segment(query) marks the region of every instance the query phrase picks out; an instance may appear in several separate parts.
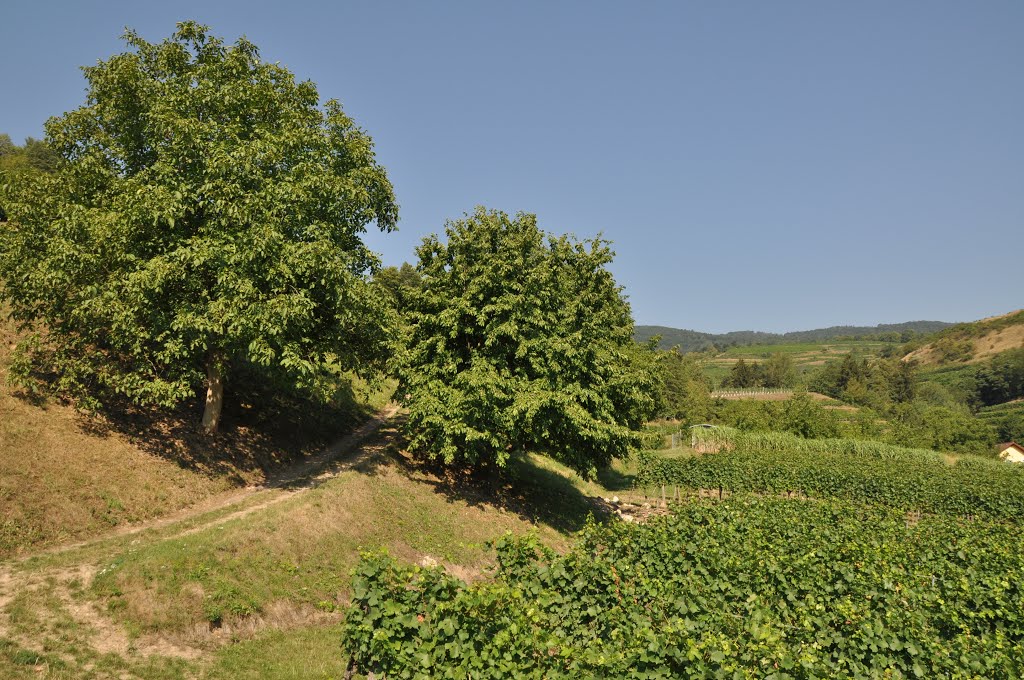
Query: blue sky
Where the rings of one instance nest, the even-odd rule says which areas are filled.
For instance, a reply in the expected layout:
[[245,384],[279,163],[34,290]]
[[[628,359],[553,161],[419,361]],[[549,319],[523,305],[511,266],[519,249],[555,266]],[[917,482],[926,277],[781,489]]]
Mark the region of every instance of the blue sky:
[[230,41],[245,33],[265,57],[318,84],[322,97],[335,97],[373,138],[401,203],[400,232],[367,237],[387,265],[413,260],[417,243],[476,205],[536,213],[544,229],[587,237],[602,232],[617,252],[614,273],[630,299],[637,322],[718,332],[743,329],[786,331],[840,324],[876,324],[918,319],[969,320],[1024,307],[1024,4],[1018,0],[974,2],[507,2],[28,2],[4,0],[0,128],[17,140],[42,134],[42,122],[85,101],[80,67],[125,49],[118,36],[127,25],[154,41],[171,34],[175,22],[194,17]]

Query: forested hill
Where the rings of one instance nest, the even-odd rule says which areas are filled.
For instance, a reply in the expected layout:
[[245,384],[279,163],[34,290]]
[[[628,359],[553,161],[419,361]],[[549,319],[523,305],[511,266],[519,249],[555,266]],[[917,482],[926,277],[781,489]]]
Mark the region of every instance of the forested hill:
[[661,336],[659,347],[665,350],[678,345],[684,352],[706,350],[713,345],[717,347],[804,342],[819,342],[843,338],[865,338],[893,334],[896,341],[907,338],[895,337],[906,332],[918,334],[928,334],[937,332],[953,325],[943,321],[912,321],[902,323],[871,326],[835,326],[813,330],[789,332],[780,334],[754,331],[737,331],[721,334],[713,334],[661,326],[635,326],[634,337],[641,342],[645,342],[656,334]]

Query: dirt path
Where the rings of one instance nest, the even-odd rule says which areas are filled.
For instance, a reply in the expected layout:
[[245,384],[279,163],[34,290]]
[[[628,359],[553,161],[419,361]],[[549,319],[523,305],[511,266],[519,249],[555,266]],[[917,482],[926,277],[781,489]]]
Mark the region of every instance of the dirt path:
[[[213,524],[238,516],[243,516],[257,510],[287,499],[290,494],[266,493],[285,491],[298,492],[314,486],[359,463],[361,455],[346,461],[344,468],[324,470],[340,456],[350,452],[353,448],[375,432],[399,411],[397,404],[390,404],[368,421],[352,432],[305,461],[271,476],[265,484],[219,494],[204,500],[196,504],[162,517],[117,528],[103,534],[80,541],[62,544],[11,560],[16,565],[40,556],[66,553],[117,538],[187,522],[231,507],[260,494],[269,496],[267,500],[225,516],[221,515],[168,537],[193,533]],[[3,565],[0,563],[0,584],[3,583]]]
[[85,540],[56,546],[0,564],[0,638],[11,638],[28,649],[33,649],[33,640],[19,639],[11,614],[11,606],[20,598],[43,594],[59,603],[59,610],[88,632],[88,644],[99,653],[114,653],[120,655],[158,655],[192,659],[200,654],[199,650],[181,646],[153,636],[130,639],[126,631],[91,604],[75,597],[75,592],[88,587],[97,572],[96,560],[85,557],[73,566],[25,569],[26,563],[41,556],[59,555],[90,548],[111,540],[151,531],[169,529],[155,538],[161,541],[188,535],[267,508],[289,499],[357,466],[373,453],[371,449],[358,446],[395,415],[399,406],[390,404],[361,426],[308,460],[272,476],[266,484],[221,494],[164,517],[123,527]]

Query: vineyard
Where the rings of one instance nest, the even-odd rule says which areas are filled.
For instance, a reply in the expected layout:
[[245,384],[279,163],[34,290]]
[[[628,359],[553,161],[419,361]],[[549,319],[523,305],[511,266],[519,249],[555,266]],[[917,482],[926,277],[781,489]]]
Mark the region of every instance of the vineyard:
[[1024,519],[1024,469],[994,460],[966,455],[953,458],[928,450],[903,448],[879,442],[843,439],[806,439],[782,433],[744,432],[719,427],[708,434],[726,442],[727,453],[669,459],[650,452],[639,455],[636,485],[651,490],[667,484],[693,490],[714,489],[725,492],[796,493],[817,498],[836,498],[903,509],[960,516],[982,516],[1019,523]]
[[406,678],[601,677],[658,678],[962,677],[1015,678],[1024,670],[1024,594],[1018,576],[1024,568],[1024,541],[1016,524],[933,516],[909,524],[903,512],[841,501],[813,502],[750,496],[715,502],[704,500],[675,506],[671,514],[642,525],[588,524],[569,553],[559,557],[530,538],[497,541],[498,568],[494,579],[469,585],[436,568],[404,567],[381,553],[365,555],[354,575],[352,600],[343,631],[351,671]]

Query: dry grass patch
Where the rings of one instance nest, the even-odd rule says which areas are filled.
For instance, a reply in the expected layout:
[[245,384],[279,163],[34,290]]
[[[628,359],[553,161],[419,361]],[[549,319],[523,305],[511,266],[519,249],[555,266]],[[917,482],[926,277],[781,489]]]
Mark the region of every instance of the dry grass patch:
[[1024,323],[1004,328],[974,340],[974,354],[970,363],[982,361],[1005,351],[1024,347]]
[[0,386],[0,512],[0,558],[55,543],[99,533],[121,524],[135,522],[169,512],[231,487],[233,480],[213,477],[185,469],[170,460],[148,455],[116,432],[100,436],[82,430],[81,416],[68,407],[57,405],[38,406],[16,398]]

